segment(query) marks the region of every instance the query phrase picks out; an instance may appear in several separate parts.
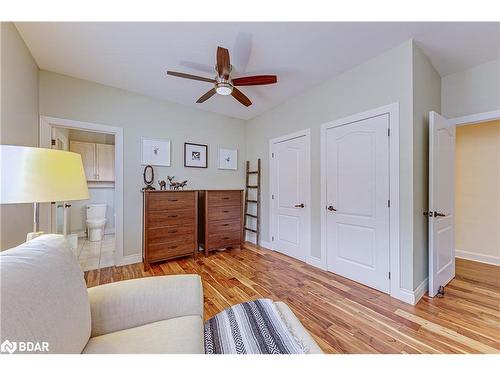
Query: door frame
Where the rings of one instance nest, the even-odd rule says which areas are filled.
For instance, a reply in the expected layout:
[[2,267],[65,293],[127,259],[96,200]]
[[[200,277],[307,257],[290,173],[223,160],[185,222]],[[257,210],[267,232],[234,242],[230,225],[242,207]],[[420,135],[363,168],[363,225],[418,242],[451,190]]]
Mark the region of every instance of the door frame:
[[[449,124],[452,126],[459,127],[478,124],[484,122],[500,120],[500,109],[496,110],[458,117],[448,119]],[[491,263],[484,261],[484,258],[477,258],[458,256],[458,258],[481,262],[491,264]],[[454,257],[457,258],[457,248],[453,249],[454,253]],[[456,199],[454,205],[456,216]],[[456,165],[456,159],[455,162]]]
[[326,209],[327,203],[327,172],[326,159],[327,155],[326,142],[326,133],[328,129],[345,125],[371,118],[383,115],[388,114],[390,134],[389,141],[389,197],[390,201],[389,214],[389,235],[390,287],[389,293],[393,297],[408,302],[407,292],[401,288],[400,275],[400,245],[399,212],[400,206],[399,179],[399,101],[391,104],[341,118],[321,125],[321,133],[320,137],[321,143],[320,149],[321,155],[321,215],[321,258],[319,261],[322,269],[327,270],[327,242],[326,238],[327,230],[327,213]]
[[270,182],[269,197],[270,206],[269,215],[269,242],[271,250],[275,251],[273,238],[274,236],[274,217],[275,213],[274,206],[273,197],[275,185],[275,170],[272,154],[274,145],[280,143],[305,136],[306,145],[305,155],[305,164],[307,167],[305,179],[306,179],[305,190],[305,210],[306,216],[305,235],[306,237],[304,241],[306,254],[305,258],[307,264],[315,265],[314,260],[311,256],[311,172],[311,161],[310,148],[311,140],[309,128],[303,130],[275,138],[269,140],[269,178]]
[[[123,265],[137,262],[136,258],[130,261],[124,256],[123,249],[123,189],[123,167],[124,163],[123,158],[123,128],[95,123],[85,122],[46,116],[40,116],[39,131],[39,146],[45,148],[50,148],[51,140],[51,131],[52,127],[64,128],[82,130],[100,133],[114,134],[115,138],[115,237],[115,265]],[[51,209],[46,209],[49,213],[45,220],[48,220],[46,227],[49,228],[51,218],[50,217]]]

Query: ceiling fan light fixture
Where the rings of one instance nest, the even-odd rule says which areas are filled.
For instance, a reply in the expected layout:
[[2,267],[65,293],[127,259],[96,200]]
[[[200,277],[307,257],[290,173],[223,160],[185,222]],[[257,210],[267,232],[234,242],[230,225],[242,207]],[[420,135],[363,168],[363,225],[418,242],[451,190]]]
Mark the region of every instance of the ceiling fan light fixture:
[[221,82],[216,84],[216,91],[218,94],[226,96],[231,94],[233,90],[233,86],[229,83],[225,82]]

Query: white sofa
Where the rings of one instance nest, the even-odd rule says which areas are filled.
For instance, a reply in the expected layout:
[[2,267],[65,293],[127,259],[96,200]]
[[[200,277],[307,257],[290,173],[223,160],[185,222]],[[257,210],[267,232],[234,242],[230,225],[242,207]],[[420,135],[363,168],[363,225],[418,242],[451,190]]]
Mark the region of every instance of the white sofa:
[[[80,266],[72,252],[67,249],[64,237],[57,235],[44,235],[12,249],[0,253],[1,280],[0,341],[8,340],[12,342],[47,342],[51,353],[204,353],[203,320],[203,291],[200,277],[196,275],[161,276],[136,279],[112,283],[87,289]],[[321,353],[320,349],[285,303],[277,302],[277,306],[295,336],[309,348],[311,353]]]

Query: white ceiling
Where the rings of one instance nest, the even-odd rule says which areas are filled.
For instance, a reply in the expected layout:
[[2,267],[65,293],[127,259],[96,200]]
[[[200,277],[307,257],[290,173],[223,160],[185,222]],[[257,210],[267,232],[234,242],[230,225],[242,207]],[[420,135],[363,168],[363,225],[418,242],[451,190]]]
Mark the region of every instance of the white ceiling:
[[[440,74],[445,75],[488,61],[500,58],[500,23],[338,23],[166,23],[15,23],[40,68],[60,73],[242,119],[250,119],[302,92],[413,37],[428,56]],[[254,103],[247,109],[231,97],[215,96],[202,104],[195,104],[196,99],[210,89],[212,84],[166,76],[166,70],[174,70],[209,77],[214,77],[215,53],[217,45],[230,49],[233,77],[266,73],[278,75],[278,85],[240,88]]]

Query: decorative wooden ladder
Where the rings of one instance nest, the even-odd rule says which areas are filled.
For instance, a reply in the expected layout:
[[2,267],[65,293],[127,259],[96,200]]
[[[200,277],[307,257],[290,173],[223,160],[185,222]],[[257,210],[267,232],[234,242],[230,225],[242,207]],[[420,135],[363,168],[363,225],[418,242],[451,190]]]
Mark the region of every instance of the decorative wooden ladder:
[[[261,159],[259,158],[257,162],[257,170],[251,171],[250,168],[250,161],[246,161],[246,181],[245,204],[245,209],[244,228],[245,230],[256,234],[256,245],[260,247],[260,215],[261,211],[260,207],[261,189]],[[249,227],[247,218],[255,219],[256,223],[255,230]],[[256,175],[256,184],[251,186],[250,182],[250,175]],[[255,210],[249,211],[249,204],[255,204]],[[249,191],[254,191],[251,200],[250,198]]]

